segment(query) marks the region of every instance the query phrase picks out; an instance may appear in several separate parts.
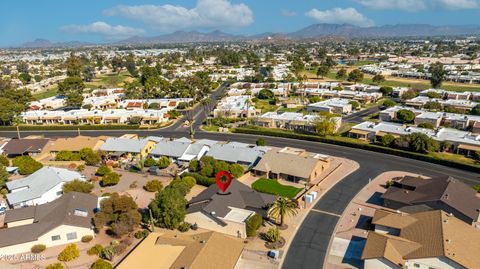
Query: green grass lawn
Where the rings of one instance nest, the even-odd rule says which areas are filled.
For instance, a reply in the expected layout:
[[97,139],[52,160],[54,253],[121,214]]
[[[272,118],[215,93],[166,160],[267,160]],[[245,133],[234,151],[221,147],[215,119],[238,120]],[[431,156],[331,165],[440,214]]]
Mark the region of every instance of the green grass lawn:
[[101,87],[102,86],[108,88],[122,87],[123,86],[125,81],[127,80],[131,80],[133,79],[127,71],[123,71],[118,74],[117,73],[111,74],[102,75],[97,77],[91,82],[89,82],[85,83],[86,87],[95,88]]
[[264,193],[268,193],[270,194],[277,195],[289,198],[293,198],[303,189],[301,188],[296,188],[298,187],[284,185],[273,179],[260,178],[252,184],[252,188],[257,191]]
[[203,124],[201,128],[205,131],[216,132],[218,132],[219,128],[219,126],[213,125],[212,124],[210,126],[204,125]]
[[269,112],[277,110],[279,106],[275,105],[273,105],[269,104],[270,99],[263,99],[265,100],[259,99],[255,104],[255,108],[258,109],[260,109],[262,113]]
[[56,86],[46,91],[34,94],[32,96],[35,100],[39,100],[50,97],[57,95],[58,91],[58,87]]
[[437,158],[456,162],[463,163],[470,165],[479,165],[480,163],[480,162],[477,161],[471,158],[469,158],[463,155],[451,153],[443,152],[431,152],[427,154]]

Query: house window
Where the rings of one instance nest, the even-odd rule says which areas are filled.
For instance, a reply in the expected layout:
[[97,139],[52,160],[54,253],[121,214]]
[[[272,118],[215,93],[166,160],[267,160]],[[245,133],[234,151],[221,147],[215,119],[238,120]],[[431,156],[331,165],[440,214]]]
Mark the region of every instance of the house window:
[[53,241],[57,241],[61,239],[60,235],[55,235],[51,237],[52,242]]
[[72,233],[67,233],[66,236],[67,236],[67,240],[72,240],[77,239],[77,233],[75,232],[70,232]]

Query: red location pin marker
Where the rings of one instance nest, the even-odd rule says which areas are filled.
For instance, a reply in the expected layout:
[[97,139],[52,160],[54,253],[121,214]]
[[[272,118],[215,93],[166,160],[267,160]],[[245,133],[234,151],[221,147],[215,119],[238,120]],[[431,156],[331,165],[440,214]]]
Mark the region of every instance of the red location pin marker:
[[225,171],[221,171],[216,174],[216,183],[219,188],[224,192],[227,190],[232,181],[232,176],[229,172]]

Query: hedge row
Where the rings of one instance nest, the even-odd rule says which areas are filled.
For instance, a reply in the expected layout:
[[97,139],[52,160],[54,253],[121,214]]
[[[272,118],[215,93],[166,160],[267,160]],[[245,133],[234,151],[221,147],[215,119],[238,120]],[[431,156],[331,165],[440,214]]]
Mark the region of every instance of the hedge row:
[[240,127],[233,130],[234,133],[239,133],[287,138],[296,139],[319,142],[344,146],[377,152],[414,159],[447,166],[470,171],[475,172],[480,172],[480,167],[458,162],[438,158],[424,154],[406,151],[398,149],[390,148],[372,144],[360,143],[361,142],[356,143],[352,141],[348,141],[311,135],[301,134],[291,132],[272,130],[263,128],[263,129],[248,127]]
[[[19,127],[20,131],[24,131],[47,130],[78,130],[76,129],[85,130],[111,130],[134,129],[144,129],[137,125],[20,125]],[[18,127],[14,126],[0,126],[0,131],[16,131]]]
[[208,187],[213,184],[215,184],[216,180],[215,178],[210,178],[197,173],[186,172],[188,173],[183,173],[181,176],[182,178],[188,176],[195,178],[197,184]]

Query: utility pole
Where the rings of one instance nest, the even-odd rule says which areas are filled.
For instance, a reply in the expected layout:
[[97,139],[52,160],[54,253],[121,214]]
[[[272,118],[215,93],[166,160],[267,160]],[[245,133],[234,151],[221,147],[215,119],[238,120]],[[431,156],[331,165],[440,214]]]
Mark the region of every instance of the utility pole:
[[77,129],[78,133],[78,136],[81,136],[80,129],[80,128]]
[[20,134],[19,126],[18,125],[16,126],[18,139],[22,138],[21,137]]

